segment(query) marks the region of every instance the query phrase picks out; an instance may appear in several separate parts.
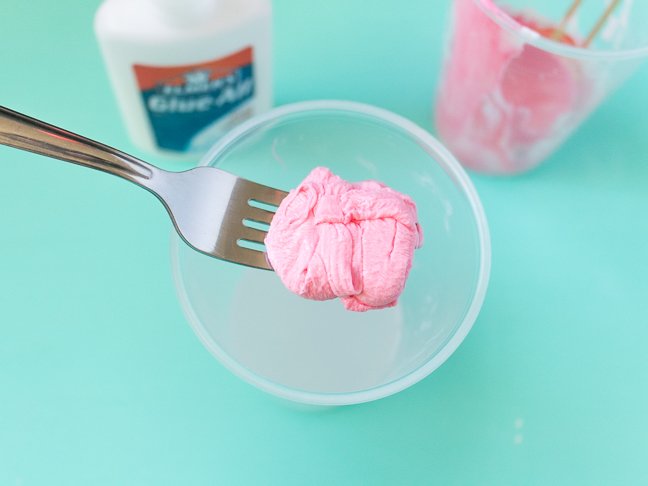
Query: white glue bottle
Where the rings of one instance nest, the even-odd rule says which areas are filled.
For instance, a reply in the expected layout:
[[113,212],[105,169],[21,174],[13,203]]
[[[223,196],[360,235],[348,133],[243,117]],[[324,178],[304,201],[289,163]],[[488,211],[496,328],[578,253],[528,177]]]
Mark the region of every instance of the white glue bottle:
[[105,0],[95,16],[95,30],[114,91],[129,134],[136,145],[154,153],[197,155],[203,153],[221,136],[235,125],[254,115],[269,110],[272,104],[271,43],[271,0]]

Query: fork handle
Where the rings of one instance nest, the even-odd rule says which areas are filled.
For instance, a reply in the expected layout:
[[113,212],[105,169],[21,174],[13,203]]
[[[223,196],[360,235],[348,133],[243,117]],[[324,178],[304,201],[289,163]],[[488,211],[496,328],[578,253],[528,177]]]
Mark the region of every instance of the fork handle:
[[151,190],[149,182],[155,174],[161,170],[125,153],[95,141],[27,116],[4,107],[0,105],[0,144],[9,146],[81,165],[116,175]]

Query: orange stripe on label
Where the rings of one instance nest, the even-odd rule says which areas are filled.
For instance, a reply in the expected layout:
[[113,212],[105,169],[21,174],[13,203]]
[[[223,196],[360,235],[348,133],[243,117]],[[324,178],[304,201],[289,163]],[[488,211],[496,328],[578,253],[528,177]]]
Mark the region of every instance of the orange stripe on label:
[[237,52],[225,57],[210,61],[179,66],[155,66],[136,64],[133,67],[140,90],[148,90],[162,84],[170,86],[182,85],[184,82],[184,74],[196,70],[204,70],[209,71],[209,80],[221,78],[230,74],[237,69],[241,67],[252,63],[252,47],[247,47]]

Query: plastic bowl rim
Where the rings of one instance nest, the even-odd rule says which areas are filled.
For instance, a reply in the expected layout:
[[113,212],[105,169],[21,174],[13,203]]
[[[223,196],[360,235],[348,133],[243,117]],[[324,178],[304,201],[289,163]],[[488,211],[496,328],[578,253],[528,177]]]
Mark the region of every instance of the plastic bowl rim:
[[299,102],[280,106],[244,122],[229,132],[206,153],[199,165],[205,166],[229,146],[247,133],[269,121],[297,113],[323,110],[349,112],[373,117],[396,126],[410,135],[421,144],[431,149],[438,157],[437,163],[443,166],[457,181],[469,201],[476,223],[479,242],[480,261],[478,278],[473,298],[462,322],[440,351],[423,364],[402,377],[387,383],[361,391],[333,393],[319,393],[290,388],[262,377],[251,371],[230,356],[208,335],[190,303],[180,271],[179,252],[180,239],[173,231],[171,249],[172,271],[176,289],[183,310],[192,328],[207,349],[232,373],[247,382],[271,394],[291,401],[310,405],[327,406],[351,405],[375,400],[386,397],[408,388],[426,377],[442,365],[454,352],[465,338],[475,322],[484,301],[490,274],[491,255],[490,238],[486,216],[475,188],[465,171],[451,153],[428,132],[408,119],[387,110],[363,103],[338,100],[316,100]]
[[548,39],[544,37],[534,30],[520,24],[503,10],[496,5],[497,9],[496,11],[487,4],[494,4],[492,0],[472,0],[489,18],[506,31],[512,34],[524,42],[544,51],[550,52],[561,56],[579,59],[595,59],[611,61],[644,58],[648,56],[648,44],[642,47],[637,47],[629,49],[604,49],[596,50],[583,47],[573,46]]

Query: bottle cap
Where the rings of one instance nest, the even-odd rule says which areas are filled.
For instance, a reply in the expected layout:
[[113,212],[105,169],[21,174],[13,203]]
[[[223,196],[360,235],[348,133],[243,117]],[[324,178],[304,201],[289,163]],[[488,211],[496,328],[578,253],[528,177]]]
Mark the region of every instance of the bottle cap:
[[220,3],[220,0],[151,0],[158,10],[165,21],[174,24],[180,24],[184,25],[194,23],[198,23],[210,17],[215,11]]

